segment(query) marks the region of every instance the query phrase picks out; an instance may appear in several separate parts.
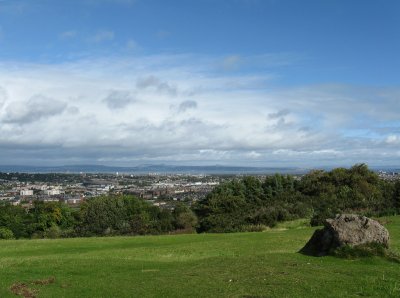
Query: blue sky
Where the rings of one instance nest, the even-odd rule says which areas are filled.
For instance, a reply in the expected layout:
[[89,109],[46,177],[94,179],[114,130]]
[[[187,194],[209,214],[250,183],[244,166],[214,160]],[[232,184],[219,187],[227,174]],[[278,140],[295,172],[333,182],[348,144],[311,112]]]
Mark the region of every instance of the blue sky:
[[79,0],[62,1],[40,0],[0,0],[0,163],[43,165],[91,163],[117,165],[133,165],[147,163],[260,165],[265,166],[301,166],[350,165],[357,162],[366,162],[372,165],[400,165],[400,2],[360,0],[347,1],[233,0],[164,1],[148,0]]

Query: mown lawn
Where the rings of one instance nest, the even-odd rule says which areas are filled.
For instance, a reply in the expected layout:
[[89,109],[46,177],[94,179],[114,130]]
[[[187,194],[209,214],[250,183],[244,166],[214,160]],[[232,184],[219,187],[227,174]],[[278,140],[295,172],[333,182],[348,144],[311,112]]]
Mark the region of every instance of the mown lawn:
[[[356,297],[360,296],[375,297],[400,297],[400,264],[377,258],[369,259],[347,260],[330,257],[309,257],[297,253],[313,233],[313,228],[296,228],[292,225],[287,225],[287,230],[282,225],[279,229],[256,233],[216,234],[132,237],[64,239],[56,240],[32,240],[0,241],[0,297],[17,297],[11,292],[10,287],[23,283],[39,297]],[[389,217],[386,225],[391,234],[393,250],[400,252],[400,217]]]

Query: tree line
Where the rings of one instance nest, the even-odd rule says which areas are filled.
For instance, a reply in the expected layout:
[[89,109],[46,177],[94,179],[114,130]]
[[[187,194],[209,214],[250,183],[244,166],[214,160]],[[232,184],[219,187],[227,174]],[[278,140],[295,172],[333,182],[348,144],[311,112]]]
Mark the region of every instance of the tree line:
[[262,181],[258,178],[249,176],[220,185],[195,206],[195,211],[199,219],[198,232],[228,232],[256,230],[274,226],[278,222],[303,218],[311,218],[311,225],[321,225],[326,218],[334,217],[337,213],[355,213],[370,216],[378,216],[400,214],[400,181],[392,182],[380,179],[378,175],[372,171],[364,164],[357,164],[349,169],[339,168],[329,171],[315,170],[296,180],[294,176],[276,174],[272,176],[268,176]]
[[193,232],[197,222],[197,218],[187,205],[177,205],[173,211],[162,209],[134,196],[122,195],[109,195],[90,199],[82,203],[79,209],[70,208],[65,203],[53,202],[34,201],[32,208],[26,209],[20,206],[6,204],[0,207],[0,239],[39,238],[78,237],[116,235],[132,235],[163,234],[173,232]]
[[229,181],[218,186],[203,199],[197,202],[190,208],[183,204],[176,206],[174,210],[162,209],[134,196],[122,195],[112,195],[96,197],[83,202],[79,209],[73,209],[62,203],[35,201],[30,209],[8,204],[0,205],[0,238],[6,239],[19,238],[48,238],[117,235],[140,235],[185,232],[222,232],[255,231],[274,226],[279,222],[301,218],[311,218],[311,225],[321,225],[324,219],[334,216],[338,213],[354,213],[370,216],[376,216],[400,214],[400,181],[394,182],[382,180],[364,164],[358,164],[349,169],[339,168],[329,171],[312,171],[299,179],[291,175],[274,174],[262,180],[257,177],[249,176]]

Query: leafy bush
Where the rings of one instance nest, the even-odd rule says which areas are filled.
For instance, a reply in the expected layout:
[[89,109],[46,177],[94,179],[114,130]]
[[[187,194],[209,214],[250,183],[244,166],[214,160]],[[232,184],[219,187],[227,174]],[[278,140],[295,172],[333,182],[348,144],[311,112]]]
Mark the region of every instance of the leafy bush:
[[14,239],[14,235],[12,231],[12,230],[8,229],[10,228],[4,227],[0,227],[0,239]]
[[173,223],[175,227],[177,230],[181,230],[190,231],[195,229],[198,224],[198,221],[197,217],[191,209],[187,206],[183,204],[178,204],[175,208],[172,214],[173,218]]
[[[77,226],[77,233],[84,236],[88,236],[97,235],[101,236],[106,235],[135,235],[158,234],[170,232],[174,229],[173,224],[173,216],[169,210],[163,210],[158,207],[154,206],[143,200],[132,196],[118,195],[111,195],[93,198],[81,205],[80,221]],[[182,216],[182,220],[186,228],[193,220],[190,218],[186,218]],[[190,209],[187,210],[192,213]]]
[[77,231],[73,228],[68,228],[70,229],[61,230],[61,233],[60,238],[71,238],[78,237]]
[[60,238],[62,234],[60,227],[56,225],[52,225],[51,227],[47,229],[44,233],[44,237],[47,238],[55,239],[56,238]]

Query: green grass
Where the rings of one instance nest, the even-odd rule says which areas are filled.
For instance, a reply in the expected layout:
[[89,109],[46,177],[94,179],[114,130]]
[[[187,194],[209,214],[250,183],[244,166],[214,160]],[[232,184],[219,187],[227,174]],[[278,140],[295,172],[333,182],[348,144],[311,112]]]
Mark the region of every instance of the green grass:
[[282,230],[291,229],[298,229],[308,227],[310,227],[310,219],[299,219],[295,220],[278,223],[275,229],[284,229]]
[[[314,228],[303,228],[273,229],[265,232],[253,233],[184,235],[164,236],[93,238],[49,240],[16,240],[0,241],[0,297],[16,297],[10,290],[11,285],[24,281],[28,287],[38,290],[38,297],[357,297],[361,296],[374,297],[400,297],[400,264],[375,257],[350,260],[331,257],[310,257],[296,253],[312,235]],[[394,251],[400,252],[400,217],[390,217],[386,226],[390,232],[392,240],[391,246]],[[31,284],[37,280],[44,280],[55,277],[55,282],[45,285]],[[297,227],[302,223],[292,224]]]

